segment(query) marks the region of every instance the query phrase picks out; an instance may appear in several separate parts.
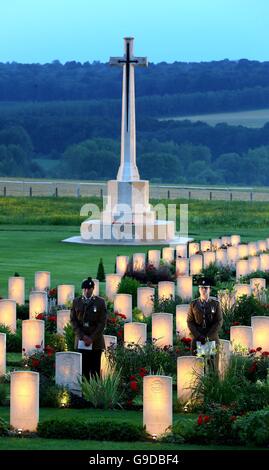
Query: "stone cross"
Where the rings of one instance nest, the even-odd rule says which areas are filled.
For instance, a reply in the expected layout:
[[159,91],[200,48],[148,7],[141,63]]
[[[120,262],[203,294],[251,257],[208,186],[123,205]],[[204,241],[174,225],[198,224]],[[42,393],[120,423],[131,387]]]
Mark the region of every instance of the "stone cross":
[[134,66],[148,66],[147,57],[135,57],[133,54],[133,38],[127,37],[129,38],[124,38],[125,52],[124,57],[111,57],[109,64],[115,66],[123,66],[122,108],[121,142],[121,161],[117,176],[117,181],[137,181],[140,179],[138,169],[136,163],[136,138],[135,115],[135,96],[134,73]]

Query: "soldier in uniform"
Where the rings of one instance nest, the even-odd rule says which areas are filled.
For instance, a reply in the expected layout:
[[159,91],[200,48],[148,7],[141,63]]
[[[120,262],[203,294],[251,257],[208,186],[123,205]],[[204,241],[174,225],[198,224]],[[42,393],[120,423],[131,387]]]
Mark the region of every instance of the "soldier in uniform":
[[[103,298],[98,296],[93,296],[94,282],[91,277],[89,277],[83,281],[81,286],[82,290],[82,296],[76,297],[73,301],[70,318],[70,321],[75,333],[75,347],[82,355],[82,374],[87,378],[91,375],[96,374],[100,376],[101,355],[102,351],[105,347],[103,333],[106,323],[107,311],[105,302]],[[89,347],[89,349],[84,349],[85,347]]]
[[196,342],[199,341],[203,344],[205,344],[207,340],[216,342],[217,347],[219,343],[219,338],[218,334],[223,322],[223,318],[219,302],[216,298],[210,297],[210,282],[205,278],[200,280],[199,291],[200,297],[194,300],[190,304],[187,319],[187,324],[192,336],[192,352],[195,356],[197,352],[197,347]]

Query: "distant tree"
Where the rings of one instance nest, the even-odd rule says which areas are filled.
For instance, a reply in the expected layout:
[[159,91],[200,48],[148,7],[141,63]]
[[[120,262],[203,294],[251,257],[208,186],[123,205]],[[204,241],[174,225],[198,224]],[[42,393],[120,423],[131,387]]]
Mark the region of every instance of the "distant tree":
[[99,263],[98,267],[97,274],[96,278],[101,282],[105,281],[105,272],[103,263],[103,259],[101,257]]

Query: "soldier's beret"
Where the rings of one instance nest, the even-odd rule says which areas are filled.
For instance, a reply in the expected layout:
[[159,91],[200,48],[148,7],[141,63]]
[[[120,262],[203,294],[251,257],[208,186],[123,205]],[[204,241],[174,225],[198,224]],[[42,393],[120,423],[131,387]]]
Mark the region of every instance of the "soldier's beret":
[[91,277],[87,277],[89,278],[83,280],[81,286],[82,289],[89,288],[87,289],[94,288],[95,284]]
[[199,287],[211,287],[211,281],[207,278],[201,278],[199,281]]

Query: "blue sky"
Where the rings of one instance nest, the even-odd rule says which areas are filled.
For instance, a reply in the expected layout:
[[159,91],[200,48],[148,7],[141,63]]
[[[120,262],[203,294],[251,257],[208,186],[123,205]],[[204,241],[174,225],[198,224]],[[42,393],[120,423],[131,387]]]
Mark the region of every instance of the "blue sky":
[[57,59],[63,62],[74,60],[83,62],[97,60],[106,62],[110,55],[121,55],[123,46],[122,37],[127,36],[135,36],[135,54],[146,55],[151,62],[200,61],[246,58],[260,60],[269,60],[269,0],[113,0],[0,0],[0,62],[14,61],[27,63],[38,62],[45,63]]

